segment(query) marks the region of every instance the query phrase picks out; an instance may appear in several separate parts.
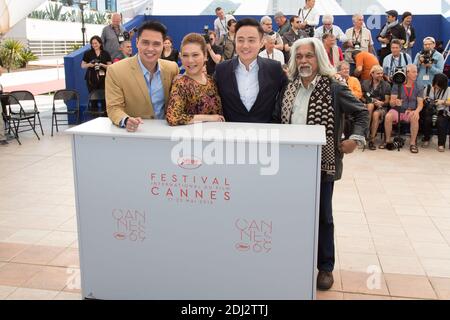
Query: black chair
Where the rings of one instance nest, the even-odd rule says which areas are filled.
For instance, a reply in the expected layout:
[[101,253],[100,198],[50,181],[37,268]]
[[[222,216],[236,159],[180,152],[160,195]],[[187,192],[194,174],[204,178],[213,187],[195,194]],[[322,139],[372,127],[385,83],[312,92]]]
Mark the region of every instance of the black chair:
[[89,95],[87,108],[84,112],[83,114],[88,115],[92,118],[102,117],[106,117],[107,115],[106,110],[105,91],[103,90],[93,90]]
[[[23,90],[19,90],[21,91],[16,91],[10,92],[10,95],[13,95],[21,104],[25,113],[28,115],[33,115],[38,118],[39,124],[41,131],[42,135],[44,135],[44,133],[40,117],[40,113],[37,107],[37,106],[34,95],[31,92]],[[31,102],[32,106],[32,110],[31,111],[28,107],[28,102]]]
[[[56,131],[59,132],[58,125],[69,125],[69,115],[76,116],[76,124],[80,124],[80,100],[78,92],[73,90],[58,90],[54,95],[53,101],[52,116],[52,124],[51,135],[53,138],[53,128],[56,127]],[[66,107],[66,110],[62,111],[57,111],[56,108],[57,102],[62,100]],[[69,103],[73,103],[75,106],[74,108],[69,110]],[[67,116],[67,119],[59,119],[58,121],[58,116],[62,116],[60,115]]]
[[[8,108],[4,117],[8,126],[8,133],[13,133],[20,146],[21,144],[18,133],[19,134],[20,132],[33,131],[39,141],[40,138],[35,129],[36,125],[36,114],[27,112],[24,110],[20,102],[14,95],[10,94],[3,94],[0,98],[7,104]],[[28,129],[22,129],[28,127]]]

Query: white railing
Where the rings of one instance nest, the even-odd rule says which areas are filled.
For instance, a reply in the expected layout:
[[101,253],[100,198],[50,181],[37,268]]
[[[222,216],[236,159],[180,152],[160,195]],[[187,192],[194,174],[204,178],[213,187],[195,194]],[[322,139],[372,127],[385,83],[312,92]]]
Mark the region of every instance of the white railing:
[[60,56],[65,55],[73,51],[74,51],[74,46],[82,47],[82,41],[56,41],[40,40],[42,41],[34,40],[29,40],[28,45],[29,49],[36,55],[40,57],[47,56]]

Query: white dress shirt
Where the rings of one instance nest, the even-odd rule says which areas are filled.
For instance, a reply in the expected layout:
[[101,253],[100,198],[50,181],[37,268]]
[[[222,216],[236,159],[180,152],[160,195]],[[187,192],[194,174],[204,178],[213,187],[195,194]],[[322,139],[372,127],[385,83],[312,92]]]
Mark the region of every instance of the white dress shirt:
[[261,57],[273,60],[278,61],[283,65],[285,64],[285,60],[283,52],[275,48],[274,48],[272,54],[268,54],[267,50],[262,51],[259,55]]
[[235,71],[236,78],[241,101],[249,112],[254,104],[259,93],[259,79],[258,81],[259,66],[256,59],[250,64],[248,72],[244,64],[238,58],[239,64]]
[[311,95],[320,79],[320,76],[317,76],[309,85],[308,87],[304,87],[302,79],[300,81],[300,85],[295,99],[291,117],[291,123],[294,124],[307,125],[307,116],[310,98],[311,98]]
[[313,26],[316,27],[319,25],[320,21],[320,14],[315,8],[309,9],[303,8],[299,10],[299,16],[298,14],[301,23],[306,22],[309,26]]
[[[333,25],[331,31],[328,31],[329,34],[330,33],[337,37],[335,38],[342,43],[347,41],[347,38],[345,34],[341,28],[339,26]],[[314,37],[317,38],[322,41],[322,38],[323,34],[327,32],[324,27],[323,25],[318,28],[315,31]]]

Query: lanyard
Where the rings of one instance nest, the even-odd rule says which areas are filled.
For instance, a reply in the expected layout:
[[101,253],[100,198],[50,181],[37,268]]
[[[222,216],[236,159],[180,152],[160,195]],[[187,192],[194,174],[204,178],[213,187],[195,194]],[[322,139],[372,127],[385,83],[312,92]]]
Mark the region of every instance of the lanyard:
[[408,107],[410,103],[410,98],[412,97],[414,89],[414,84],[413,82],[410,92],[408,92],[406,85],[403,85],[404,90],[406,98],[407,98],[407,103]]
[[[400,53],[399,60],[398,64],[394,65],[395,61],[394,57],[392,56],[391,56],[390,73],[391,75],[394,70],[393,71],[393,66],[399,67],[402,66],[402,55],[404,54]],[[406,64],[406,61],[405,62]]]
[[[356,35],[355,29],[353,28],[352,40],[354,41],[357,40],[358,37]],[[362,44],[362,37],[363,29],[361,29],[359,33],[359,36],[360,40],[359,42],[361,46]]]
[[219,21],[223,28],[224,28],[225,32],[227,31],[227,26],[226,28],[227,24],[227,19],[226,16],[224,20],[225,20],[225,24],[223,24],[221,19],[219,17]]
[[308,17],[312,10],[312,8],[310,8],[306,16],[304,16],[304,8],[302,9],[301,10],[302,17],[303,21],[301,22],[305,23],[307,18],[308,18]]

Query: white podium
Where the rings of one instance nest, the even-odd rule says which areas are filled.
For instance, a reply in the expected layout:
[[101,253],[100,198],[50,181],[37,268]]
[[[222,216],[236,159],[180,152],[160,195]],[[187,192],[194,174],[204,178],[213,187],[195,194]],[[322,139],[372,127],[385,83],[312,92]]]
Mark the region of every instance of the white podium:
[[[315,299],[321,146],[325,144],[325,129],[319,126],[223,123],[212,123],[175,127],[168,126],[165,121],[148,120],[133,134],[116,127],[106,118],[100,118],[66,131],[73,136],[73,150],[82,292],[83,297],[92,299],[219,300],[300,300]],[[192,152],[181,154],[181,142],[174,140],[176,136],[191,137]]]

